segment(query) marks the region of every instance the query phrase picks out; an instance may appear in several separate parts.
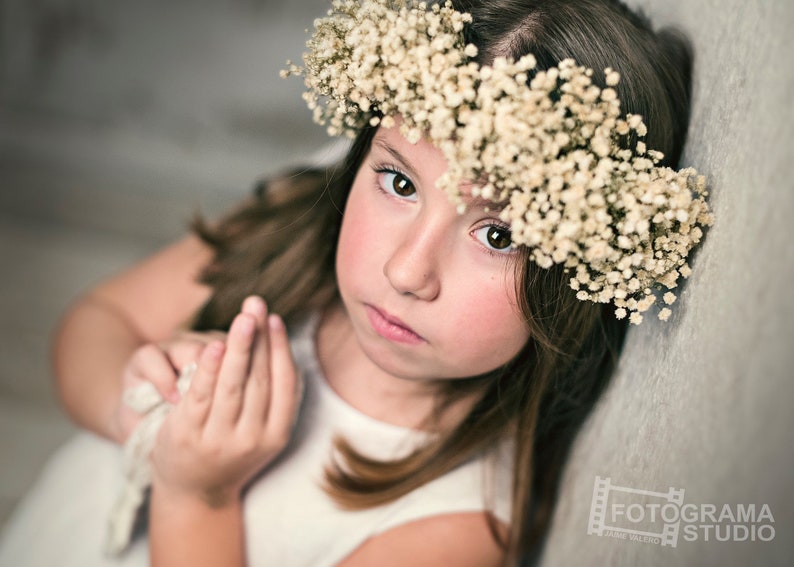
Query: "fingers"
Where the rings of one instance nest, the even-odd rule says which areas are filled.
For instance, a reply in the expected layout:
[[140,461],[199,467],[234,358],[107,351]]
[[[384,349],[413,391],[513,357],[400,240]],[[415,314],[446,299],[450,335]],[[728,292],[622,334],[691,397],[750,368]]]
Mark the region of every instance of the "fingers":
[[252,348],[250,370],[250,379],[246,387],[253,385],[257,390],[266,389],[269,382],[270,370],[269,352],[270,348],[267,324],[268,313],[266,304],[260,297],[252,296],[243,301],[242,312],[250,314],[256,318],[256,337]]
[[177,378],[176,373],[165,353],[154,344],[149,344],[140,348],[135,352],[130,369],[133,379],[137,381],[145,381],[153,384],[163,399],[172,400],[178,399],[178,393],[175,388]]
[[171,365],[175,368],[177,372],[181,372],[185,367],[194,362],[198,361],[202,352],[207,344],[212,341],[196,333],[187,333],[175,340],[161,345],[162,349],[166,352]]
[[243,312],[255,314],[257,321],[257,334],[253,345],[251,365],[248,379],[245,388],[243,405],[240,417],[240,427],[246,429],[251,433],[260,431],[264,425],[270,396],[271,367],[270,358],[270,339],[267,324],[267,309],[264,301],[257,297],[250,297],[243,303]]
[[271,315],[268,320],[271,350],[271,365],[272,379],[270,387],[270,402],[269,413],[267,417],[267,434],[280,443],[286,444],[290,436],[301,395],[298,372],[291,353],[287,331],[281,318],[276,315]]
[[280,317],[268,314],[264,301],[257,297],[249,297],[244,303],[240,312],[231,325],[223,351],[221,342],[211,343],[201,355],[197,371],[186,398],[191,421],[200,426],[209,438],[225,437],[236,431],[247,439],[272,446],[283,446],[289,438],[300,399],[299,378],[290,349],[287,331]]
[[197,363],[197,367],[186,395],[182,402],[177,405],[176,411],[184,414],[187,421],[197,428],[202,428],[207,421],[212,407],[218,376],[226,347],[222,341],[213,341],[203,350]]
[[224,430],[237,421],[242,407],[244,392],[250,366],[251,350],[256,333],[256,320],[252,315],[240,312],[234,320],[230,328],[227,340],[225,354],[222,360],[215,387],[212,411],[208,423],[208,427]]

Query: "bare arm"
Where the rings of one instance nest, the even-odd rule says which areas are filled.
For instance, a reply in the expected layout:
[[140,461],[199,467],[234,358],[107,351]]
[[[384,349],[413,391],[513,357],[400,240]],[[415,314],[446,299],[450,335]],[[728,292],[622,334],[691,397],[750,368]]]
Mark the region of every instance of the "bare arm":
[[67,413],[77,424],[115,441],[121,441],[124,435],[113,418],[120,399],[123,369],[132,356],[142,345],[167,339],[190,318],[209,296],[211,290],[195,281],[199,272],[212,259],[211,250],[195,236],[188,236],[97,286],[75,302],[62,318],[53,340],[53,361],[57,390]]
[[150,555],[152,567],[196,567],[207,566],[242,567],[246,566],[242,504],[239,499],[224,506],[211,506],[201,499],[174,496],[154,485],[150,510]]
[[245,562],[244,539],[241,498],[244,486],[287,446],[299,401],[299,375],[291,355],[286,329],[278,316],[268,316],[264,302],[259,298],[247,298],[231,327],[226,342],[213,341],[202,352],[189,390],[164,422],[152,454],[153,476],[150,516],[150,554],[153,567],[243,566]]
[[[415,521],[392,529],[368,540],[339,563],[337,567],[406,567],[436,567],[442,565],[453,565],[457,567],[499,567],[504,565],[505,553],[491,534],[485,514],[480,512],[443,515]],[[190,567],[223,565],[229,567],[242,567],[246,566],[242,505],[240,499],[215,508],[201,500],[186,498],[171,498],[154,490],[151,510],[152,532],[153,567]],[[506,538],[507,528],[500,524],[499,529],[501,537]]]
[[[498,567],[504,564],[505,552],[493,536],[485,512],[470,512],[434,516],[407,523],[370,538],[339,563],[337,567],[363,567],[374,565],[381,567],[400,567],[406,565],[417,567],[432,567],[442,565],[454,565],[458,567]],[[497,521],[497,532],[503,541],[507,539],[508,528]]]

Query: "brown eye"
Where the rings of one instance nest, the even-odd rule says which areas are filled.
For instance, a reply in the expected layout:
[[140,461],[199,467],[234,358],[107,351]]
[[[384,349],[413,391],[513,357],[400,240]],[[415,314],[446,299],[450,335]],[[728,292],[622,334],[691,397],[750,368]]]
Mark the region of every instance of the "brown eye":
[[488,244],[494,248],[499,250],[507,248],[511,245],[511,236],[509,231],[496,227],[490,227],[487,234]]
[[399,173],[391,171],[387,171],[383,173],[383,184],[387,192],[392,192],[398,196],[409,199],[416,196],[416,190],[411,181],[403,175]]
[[507,229],[503,227],[494,225],[490,225],[481,228],[476,231],[476,238],[489,249],[501,252],[511,252],[512,246],[511,232]]

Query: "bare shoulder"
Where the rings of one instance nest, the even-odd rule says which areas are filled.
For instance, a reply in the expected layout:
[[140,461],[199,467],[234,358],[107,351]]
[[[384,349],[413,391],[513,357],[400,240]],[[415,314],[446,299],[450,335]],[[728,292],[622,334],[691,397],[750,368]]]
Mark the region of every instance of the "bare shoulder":
[[[445,565],[454,565],[458,567],[499,567],[504,559],[504,551],[493,535],[485,512],[472,512],[440,515],[418,520],[393,528],[366,541],[340,563],[338,567],[362,567],[374,565],[381,567],[401,567],[407,565],[415,567],[433,567]],[[496,521],[497,531],[502,540],[506,540],[507,526]]]

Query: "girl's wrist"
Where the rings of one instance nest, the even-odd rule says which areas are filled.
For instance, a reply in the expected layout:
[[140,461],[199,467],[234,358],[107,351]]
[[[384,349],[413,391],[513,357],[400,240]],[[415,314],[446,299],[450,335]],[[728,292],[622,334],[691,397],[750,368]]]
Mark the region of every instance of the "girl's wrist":
[[237,508],[241,506],[242,494],[242,489],[231,486],[224,486],[196,489],[177,487],[171,486],[155,474],[152,480],[152,500],[157,499],[164,507],[176,509],[195,510],[216,510]]
[[152,566],[189,565],[193,567],[222,565],[232,567],[245,566],[245,544],[242,502],[240,498],[209,497],[201,491],[175,490],[158,482],[153,482],[149,512],[150,554]]

